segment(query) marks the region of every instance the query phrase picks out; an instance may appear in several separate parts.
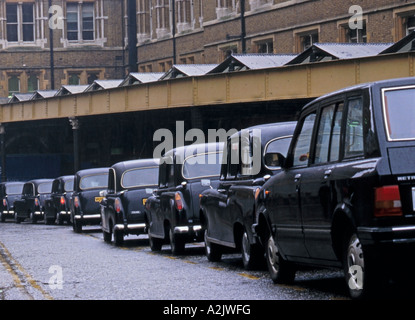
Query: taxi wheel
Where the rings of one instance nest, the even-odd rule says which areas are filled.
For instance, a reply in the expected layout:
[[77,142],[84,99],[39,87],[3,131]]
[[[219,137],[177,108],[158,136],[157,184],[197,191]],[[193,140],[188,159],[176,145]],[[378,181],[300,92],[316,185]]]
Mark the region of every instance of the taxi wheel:
[[114,242],[116,246],[119,246],[123,244],[124,238],[123,232],[119,230],[115,230],[113,231],[114,235]]
[[179,236],[175,234],[174,233],[172,228],[170,228],[169,232],[169,236],[170,240],[171,250],[174,255],[181,254],[184,252],[185,246],[185,241]]
[[103,238],[106,243],[111,243],[112,239],[112,234],[111,232],[107,232],[103,231]]
[[222,255],[222,251],[219,245],[212,243],[207,240],[207,235],[208,231],[209,230],[205,229],[204,237],[205,247],[205,251],[207,258],[210,262],[217,262],[221,260]]
[[268,268],[271,278],[274,283],[290,283],[294,281],[295,275],[295,270],[293,266],[288,262],[283,259],[275,242],[272,235],[270,235],[267,243],[266,250],[266,259]]
[[161,251],[163,242],[163,240],[158,238],[155,238],[150,235],[148,235],[150,248],[153,251]]
[[75,233],[81,233],[82,231],[82,225],[81,221],[75,219],[73,222],[73,229]]
[[251,244],[249,240],[248,235],[246,231],[244,231],[244,232],[241,239],[241,247],[242,259],[244,267],[247,270],[251,270],[256,268],[261,264],[259,263],[263,260],[263,256],[262,251],[259,246],[255,244]]

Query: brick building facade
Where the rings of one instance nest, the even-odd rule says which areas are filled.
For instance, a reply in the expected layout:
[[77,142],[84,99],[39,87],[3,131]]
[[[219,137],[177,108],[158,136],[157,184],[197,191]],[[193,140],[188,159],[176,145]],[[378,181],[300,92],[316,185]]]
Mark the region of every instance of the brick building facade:
[[[241,14],[241,0],[175,0],[175,19],[173,19],[172,0],[137,0],[138,42],[138,62],[140,71],[165,72],[174,63],[220,63],[229,51],[242,53],[243,46],[241,37],[244,24],[245,34],[244,38],[246,53],[299,53],[315,42],[396,42],[415,28],[415,1],[385,0],[245,0],[245,7]],[[350,21],[357,27],[352,29],[348,26]],[[172,31],[173,21],[177,24],[173,34]]]
[[[245,47],[245,53],[299,53],[314,42],[396,42],[415,28],[415,0],[245,0],[245,5],[239,0],[0,0],[0,97],[6,97],[16,92],[31,92],[37,90],[59,89],[62,84],[90,84],[96,79],[123,79],[128,72],[128,45],[136,47],[138,72],[166,72],[174,64],[209,64],[222,62],[229,52],[241,53]],[[53,28],[53,66],[54,84],[51,83],[50,36],[50,23]],[[129,38],[132,16],[136,19],[136,39]],[[361,17],[358,29],[350,29],[349,22]],[[53,6],[49,18],[49,3]],[[136,10],[136,17],[130,13]]]
[[[122,0],[51,0],[0,0],[0,97],[7,97],[16,92],[32,92],[36,90],[49,90],[53,87],[57,89],[66,84],[86,84],[91,83],[96,79],[115,78],[119,79],[125,77],[125,44],[122,36],[123,28]],[[51,43],[49,26],[52,26],[53,42],[53,64],[50,59],[51,53],[50,47]],[[53,67],[54,85],[51,84],[51,73]]]

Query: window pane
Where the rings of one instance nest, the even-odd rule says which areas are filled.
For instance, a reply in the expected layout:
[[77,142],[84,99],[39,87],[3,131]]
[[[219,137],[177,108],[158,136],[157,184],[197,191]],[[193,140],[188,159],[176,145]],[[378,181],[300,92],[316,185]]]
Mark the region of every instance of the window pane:
[[23,41],[27,41],[32,42],[34,41],[34,28],[33,24],[27,24],[23,25]]
[[38,193],[43,194],[47,193],[51,193],[52,186],[52,182],[47,182],[49,183],[45,183],[39,184],[38,189]]
[[7,14],[6,12],[7,26],[7,40],[10,42],[16,42],[18,41],[18,37],[17,12],[17,4],[7,4],[6,6]]
[[80,80],[79,75],[75,74],[73,74],[69,76],[69,79],[68,84],[71,85],[78,85],[80,84]]
[[319,129],[317,134],[315,152],[315,156],[314,163],[316,164],[328,162],[328,155],[330,139],[331,128],[334,111],[335,106],[333,105],[322,109],[322,113],[319,125]]
[[413,123],[415,116],[415,88],[409,88],[411,89],[391,90],[385,92],[384,103],[384,111],[387,130],[389,140],[402,140],[415,139],[415,127]]
[[137,187],[144,186],[156,186],[158,183],[158,175],[159,167],[151,167],[149,168],[136,169],[127,171],[123,174],[122,179],[121,185],[125,188]]
[[350,157],[363,155],[364,148],[363,141],[363,102],[361,98],[356,99],[349,100],[347,119],[346,133],[345,140],[345,158]]
[[220,171],[222,160],[222,152],[214,154],[202,154],[193,156],[186,159],[183,165],[183,177],[186,179],[192,179],[204,177],[220,176]]
[[316,114],[312,113],[305,118],[301,132],[298,137],[296,143],[293,153],[293,166],[298,166],[307,165],[308,163],[311,140],[313,127],[316,116]]
[[28,79],[28,90],[29,92],[33,92],[39,89],[38,86],[38,77],[35,75],[30,75]]
[[22,10],[23,22],[34,22],[34,20],[33,13],[34,15],[33,8],[33,4],[29,3],[23,4],[22,5]]
[[78,4],[74,3],[68,3],[67,6],[67,36],[68,40],[78,40]]
[[330,156],[329,161],[335,161],[339,160],[340,142],[341,126],[343,111],[344,104],[342,103],[338,105],[337,110],[335,116],[332,132],[331,143],[330,152]]
[[7,23],[17,23],[17,4],[8,4],[6,5],[7,15],[6,13],[7,19]]
[[101,188],[103,189],[107,187],[108,183],[108,173],[104,174],[99,174],[88,176],[81,178],[80,183],[80,188],[81,190],[92,189]]
[[9,25],[8,23],[7,28],[7,40],[10,42],[17,42],[18,40],[18,29],[17,24],[15,25]]
[[20,90],[20,81],[18,77],[16,76],[11,76],[8,81],[8,85],[9,93],[10,95],[14,93],[18,93]]
[[94,33],[91,31],[84,31],[82,34],[83,40],[94,40]]

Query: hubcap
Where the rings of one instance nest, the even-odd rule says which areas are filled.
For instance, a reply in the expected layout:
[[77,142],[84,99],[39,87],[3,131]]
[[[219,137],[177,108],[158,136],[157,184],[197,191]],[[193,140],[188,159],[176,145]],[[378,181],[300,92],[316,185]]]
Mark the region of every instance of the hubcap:
[[245,261],[249,261],[250,259],[250,245],[246,231],[243,235],[242,240],[242,252]]
[[210,244],[207,239],[207,230],[205,230],[204,236],[205,248],[207,255],[210,255],[211,251]]
[[351,240],[348,248],[347,257],[347,264],[349,276],[349,286],[351,289],[362,290],[363,288],[364,265],[364,261],[363,252],[362,246],[359,240],[355,235]]
[[275,244],[274,240],[272,236],[271,235],[268,241],[267,252],[268,250],[268,259],[269,263],[272,268],[273,272],[278,273],[279,265],[278,253],[278,249]]

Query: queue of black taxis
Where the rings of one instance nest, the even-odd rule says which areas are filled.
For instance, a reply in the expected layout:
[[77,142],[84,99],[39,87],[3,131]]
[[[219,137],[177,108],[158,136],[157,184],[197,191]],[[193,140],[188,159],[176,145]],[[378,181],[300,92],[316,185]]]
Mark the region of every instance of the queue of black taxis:
[[226,146],[226,160],[222,164],[219,184],[217,188],[208,188],[200,194],[200,211],[206,226],[204,239],[207,258],[211,261],[217,261],[221,259],[222,254],[231,248],[241,252],[243,264],[246,269],[251,269],[259,266],[263,263],[264,249],[252,234],[252,227],[255,220],[256,194],[260,191],[260,186],[280,169],[276,153],[286,155],[292,136],[296,122],[282,122],[256,126],[242,130],[228,138]]
[[142,159],[119,162],[115,164],[109,169],[108,180],[108,188],[104,193],[105,197],[101,202],[101,226],[103,233],[104,241],[109,242],[113,240],[116,245],[120,245],[124,242],[124,237],[131,234],[138,235],[147,233],[147,223],[144,209],[147,198],[153,194],[153,190],[158,186],[159,159]]
[[15,219],[15,211],[14,202],[21,199],[24,182],[2,182],[0,185],[0,222],[4,222],[8,219]]
[[148,233],[150,246],[153,251],[159,251],[164,243],[170,243],[172,254],[180,254],[184,252],[186,242],[203,241],[204,231],[204,224],[200,216],[199,195],[204,189],[216,187],[219,179],[222,156],[223,143],[209,143],[205,144],[195,144],[176,148],[169,151],[160,159],[158,188],[154,191],[154,195],[148,198],[146,205],[146,210],[148,225]]
[[287,156],[278,155],[283,169],[264,184],[260,193],[255,227],[256,235],[266,248],[268,269],[274,282],[288,282],[293,280],[298,265],[305,264],[343,268],[350,295],[354,298],[361,298],[373,294],[386,279],[394,276],[393,272],[401,272],[404,267],[414,264],[415,221],[415,129],[413,122],[415,115],[415,77],[365,84],[339,91],[317,99],[303,108]]

